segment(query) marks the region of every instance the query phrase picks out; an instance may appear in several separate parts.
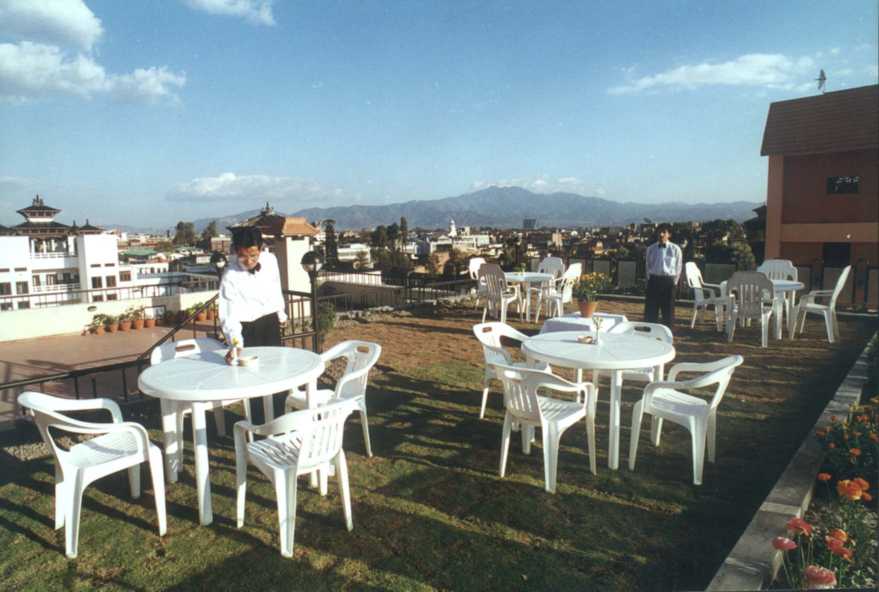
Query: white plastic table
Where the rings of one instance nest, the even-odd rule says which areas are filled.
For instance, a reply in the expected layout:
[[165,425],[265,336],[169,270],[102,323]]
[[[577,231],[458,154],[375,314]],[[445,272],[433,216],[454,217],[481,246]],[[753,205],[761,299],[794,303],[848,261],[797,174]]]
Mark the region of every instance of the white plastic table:
[[540,330],[541,334],[550,332],[569,331],[591,331],[595,329],[595,324],[592,319],[598,318],[601,322],[600,329],[603,333],[620,323],[628,320],[626,315],[605,313],[594,313],[592,318],[583,317],[579,312],[575,312],[565,315],[546,319]]
[[[305,350],[285,347],[251,347],[243,349],[243,356],[259,356],[258,366],[229,366],[224,361],[226,349],[203,351],[197,355],[168,360],[147,369],[139,376],[138,385],[143,393],[161,400],[170,400],[191,405],[194,448],[200,522],[204,525],[212,523],[212,510],[209,475],[209,464],[205,412],[211,402],[262,397],[306,385],[309,404],[318,379],[326,368],[318,354]],[[162,416],[166,459],[177,456],[176,414],[170,406],[162,405]],[[177,467],[173,466],[168,477],[170,482],[177,481]]]
[[582,370],[608,370],[611,378],[610,397],[610,423],[608,467],[615,470],[619,467],[619,445],[622,375],[624,370],[648,368],[657,368],[657,373],[661,378],[663,365],[675,358],[676,352],[673,345],[636,334],[617,334],[601,332],[598,345],[580,343],[577,338],[591,333],[587,331],[548,332],[531,338],[523,342],[522,349],[527,357],[558,366],[576,369],[578,373],[578,382],[582,380]]
[[[789,332],[795,315],[791,314],[795,304],[794,299],[797,292],[805,288],[804,283],[799,281],[779,279],[770,279],[773,285],[773,298],[778,299],[784,302],[790,299],[789,307],[787,308],[788,316],[786,326]],[[776,339],[782,339],[782,322],[776,323]],[[723,281],[720,285],[721,293],[721,297],[727,297],[727,282]]]
[[534,284],[541,285],[549,282],[555,279],[554,275],[549,273],[533,272],[505,272],[505,278],[508,283],[518,284],[523,285],[523,302],[525,306],[525,315],[526,321],[530,321],[530,287]]

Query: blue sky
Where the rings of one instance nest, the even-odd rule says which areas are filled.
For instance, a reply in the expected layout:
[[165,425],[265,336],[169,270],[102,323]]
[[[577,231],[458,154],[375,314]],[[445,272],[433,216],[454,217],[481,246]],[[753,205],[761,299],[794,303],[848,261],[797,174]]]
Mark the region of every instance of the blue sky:
[[280,209],[440,198],[495,184],[512,184],[543,192],[566,190],[624,202],[765,200],[766,162],[758,153],[769,102],[814,94],[819,67],[827,71],[829,91],[877,83],[877,10],[875,1],[703,2],[492,2],[197,0],[132,1],[96,0],[0,0],[0,223],[17,223],[17,210],[39,191],[50,205],[64,209],[60,219],[164,227],[179,220],[236,213],[269,200]]

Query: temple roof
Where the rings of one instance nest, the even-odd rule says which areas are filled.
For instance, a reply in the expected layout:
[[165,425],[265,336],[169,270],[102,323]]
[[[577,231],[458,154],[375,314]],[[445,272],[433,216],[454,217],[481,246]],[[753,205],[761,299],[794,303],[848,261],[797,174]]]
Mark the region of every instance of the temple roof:
[[26,218],[39,217],[54,217],[62,210],[45,205],[45,204],[41,197],[37,194],[33,200],[32,204],[25,208],[18,210],[17,212]]

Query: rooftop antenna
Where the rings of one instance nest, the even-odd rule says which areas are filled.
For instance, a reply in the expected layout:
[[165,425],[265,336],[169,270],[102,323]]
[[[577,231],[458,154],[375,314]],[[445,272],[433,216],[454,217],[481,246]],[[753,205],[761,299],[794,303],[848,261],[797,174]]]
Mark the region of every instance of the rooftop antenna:
[[824,70],[820,68],[819,77],[814,80],[818,82],[818,90],[823,93],[825,92],[826,80],[827,78]]

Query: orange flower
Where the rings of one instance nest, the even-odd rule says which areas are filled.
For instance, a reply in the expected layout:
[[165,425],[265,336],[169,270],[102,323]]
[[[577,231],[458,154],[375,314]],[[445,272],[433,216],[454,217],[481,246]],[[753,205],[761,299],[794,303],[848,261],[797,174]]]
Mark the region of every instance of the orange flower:
[[868,482],[860,477],[855,478],[851,481],[858,486],[863,491],[868,491],[870,487]]
[[798,548],[798,544],[789,538],[785,537],[775,537],[772,542],[773,547],[778,550],[787,551]]
[[850,480],[842,480],[837,483],[837,491],[839,496],[854,501],[861,499],[863,492],[859,486]]
[[854,457],[859,457],[861,454],[861,450],[858,448],[852,448],[849,450],[849,454]]
[[836,447],[836,444],[832,442],[828,444],[828,448],[833,449],[837,448]]
[[807,536],[811,536],[813,528],[810,524],[800,517],[793,517],[786,524],[788,530],[795,533],[803,534]]
[[832,476],[830,473],[822,472],[817,474],[817,478],[819,481],[826,482],[830,480],[831,480]]
[[848,539],[848,534],[843,530],[838,528],[836,529],[832,529],[829,533],[829,538],[837,540],[841,542],[846,542]]
[[852,550],[843,546],[842,542],[839,542],[839,545],[829,546],[829,549],[831,553],[840,557],[847,561],[851,561],[853,554]]
[[823,567],[812,565],[808,565],[804,571],[804,575],[811,589],[830,589],[836,586],[836,579],[835,572]]
[[873,499],[872,497],[868,492],[864,491],[861,495],[861,499],[865,502],[869,502]]

